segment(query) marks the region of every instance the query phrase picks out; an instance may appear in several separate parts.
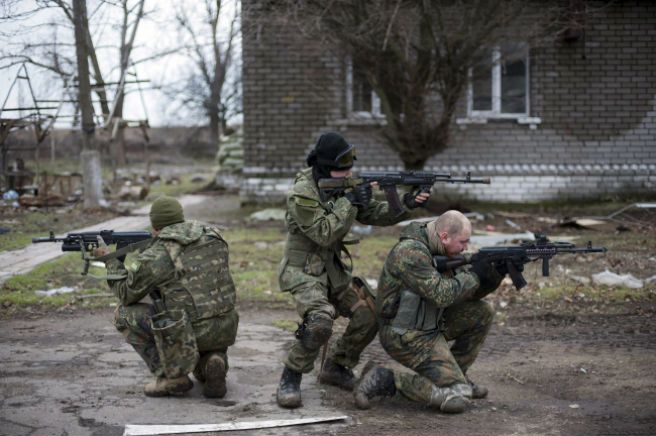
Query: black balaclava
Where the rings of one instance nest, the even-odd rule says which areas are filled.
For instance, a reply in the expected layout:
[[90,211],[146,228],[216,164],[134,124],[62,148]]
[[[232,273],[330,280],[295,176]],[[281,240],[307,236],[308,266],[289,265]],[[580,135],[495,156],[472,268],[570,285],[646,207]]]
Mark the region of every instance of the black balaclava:
[[317,181],[322,178],[330,178],[330,170],[345,170],[351,168],[356,157],[352,145],[347,142],[341,135],[333,132],[329,132],[320,136],[315,147],[308,155],[306,161],[307,165],[312,167],[313,179]]

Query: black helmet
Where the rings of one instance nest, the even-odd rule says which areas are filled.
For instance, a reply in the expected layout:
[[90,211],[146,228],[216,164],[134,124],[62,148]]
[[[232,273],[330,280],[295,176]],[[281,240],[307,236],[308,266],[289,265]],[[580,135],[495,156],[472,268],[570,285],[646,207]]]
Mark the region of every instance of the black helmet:
[[307,165],[317,168],[323,173],[329,173],[330,170],[346,170],[351,168],[356,157],[354,147],[350,144],[340,135],[333,132],[321,134],[314,148],[307,157]]

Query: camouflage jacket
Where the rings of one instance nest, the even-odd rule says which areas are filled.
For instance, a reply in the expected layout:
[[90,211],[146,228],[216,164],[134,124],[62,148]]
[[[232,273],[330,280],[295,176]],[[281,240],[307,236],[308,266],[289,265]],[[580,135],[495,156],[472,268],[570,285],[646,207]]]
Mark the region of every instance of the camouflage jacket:
[[440,243],[436,253],[430,251],[426,224],[412,223],[403,232],[398,243],[393,247],[386,260],[379,279],[376,303],[377,315],[385,319],[389,319],[394,317],[398,308],[401,290],[410,290],[439,308],[449,307],[464,293],[469,293],[479,287],[479,280],[476,275],[463,269],[439,273],[432,265],[432,255],[445,255],[444,249]]
[[407,212],[397,217],[390,209],[387,202],[372,200],[366,208],[359,210],[343,197],[321,200],[319,189],[312,176],[312,169],[308,168],[297,174],[295,181],[287,197],[286,223],[288,234],[284,254],[279,270],[279,283],[282,291],[288,291],[304,283],[319,281],[336,289],[347,285],[350,280],[351,267],[343,261],[342,254],[345,250],[343,239],[356,220],[364,224],[381,225],[390,225],[407,218]]
[[188,221],[164,227],[148,247],[136,256],[136,260],[127,267],[116,259],[108,260],[107,265],[108,273],[126,277],[118,280],[108,280],[110,287],[123,305],[133,304],[155,291],[159,294],[167,309],[185,309],[192,320],[212,317],[233,309],[235,300],[235,287],[229,272],[228,261],[228,247],[217,229],[197,222]]

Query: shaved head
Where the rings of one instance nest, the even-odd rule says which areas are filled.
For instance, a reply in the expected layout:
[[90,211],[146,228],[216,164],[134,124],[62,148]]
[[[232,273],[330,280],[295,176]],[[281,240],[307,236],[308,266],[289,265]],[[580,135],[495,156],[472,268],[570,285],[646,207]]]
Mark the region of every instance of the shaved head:
[[434,249],[437,241],[441,241],[447,255],[452,256],[459,254],[466,249],[471,235],[472,227],[469,219],[460,212],[455,210],[449,210],[438,217],[433,221],[427,224],[427,230],[430,241]]
[[435,219],[434,223],[436,231],[439,233],[445,232],[451,236],[455,236],[461,233],[466,227],[471,232],[471,224],[468,218],[460,212],[455,210],[449,210]]

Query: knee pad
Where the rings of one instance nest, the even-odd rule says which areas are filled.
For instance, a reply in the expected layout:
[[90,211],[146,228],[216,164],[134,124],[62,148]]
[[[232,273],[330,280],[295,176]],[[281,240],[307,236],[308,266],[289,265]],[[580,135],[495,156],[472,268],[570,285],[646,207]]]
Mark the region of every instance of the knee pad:
[[332,327],[333,323],[332,319],[320,315],[310,314],[305,317],[303,322],[299,327],[295,333],[296,338],[300,340],[301,344],[306,348],[310,350],[317,350],[328,341],[332,333]]

